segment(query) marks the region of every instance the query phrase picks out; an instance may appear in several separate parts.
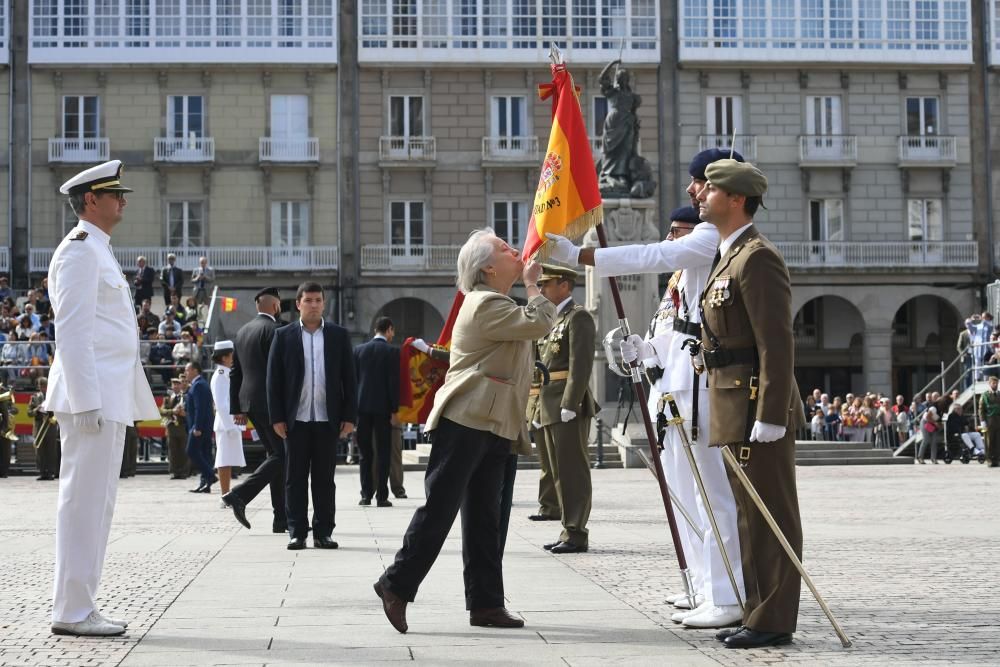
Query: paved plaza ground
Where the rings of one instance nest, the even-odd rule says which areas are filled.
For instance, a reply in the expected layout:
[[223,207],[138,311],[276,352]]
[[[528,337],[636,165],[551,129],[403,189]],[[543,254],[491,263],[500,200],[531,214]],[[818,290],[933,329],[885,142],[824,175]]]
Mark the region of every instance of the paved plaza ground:
[[110,639],[52,637],[49,633],[56,485],[22,477],[0,480],[0,665],[316,665],[398,662],[481,664],[590,665],[613,663],[661,665],[761,664],[844,665],[943,663],[979,665],[1000,663],[996,630],[1000,614],[1000,525],[995,516],[1000,470],[957,464],[930,466],[813,467],[798,469],[807,567],[856,646],[845,651],[804,586],[799,629],[791,646],[750,652],[723,649],[709,631],[686,630],[672,623],[664,595],[677,589],[676,567],[655,483],[643,470],[595,470],[590,553],[556,557],[539,546],[557,537],[555,524],[530,522],[538,472],[520,470],[505,562],[507,606],[527,621],[524,630],[470,628],[462,597],[460,541],[456,528],[408,614],[410,633],[401,636],[389,626],[370,587],[399,547],[403,531],[422,496],[422,473],[407,473],[408,498],[387,509],[358,507],[357,467],[338,468],[337,551],[286,551],[284,536],[271,534],[266,492],[250,508],[251,532],[218,507],[219,497],[187,494],[190,483],[146,475],[122,481],[100,599],[105,613],[133,621],[125,637]]

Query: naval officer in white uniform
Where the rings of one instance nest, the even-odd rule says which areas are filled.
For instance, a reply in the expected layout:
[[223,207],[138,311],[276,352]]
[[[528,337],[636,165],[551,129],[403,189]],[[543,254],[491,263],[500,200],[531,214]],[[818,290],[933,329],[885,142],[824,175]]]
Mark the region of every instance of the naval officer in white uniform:
[[[736,505],[720,450],[708,446],[709,404],[706,382],[694,374],[689,353],[681,347],[687,339],[700,340],[700,317],[698,306],[720,242],[718,231],[711,224],[698,224],[697,208],[683,207],[671,214],[671,233],[665,241],[653,244],[582,250],[563,237],[548,235],[554,246],[550,258],[572,265],[579,263],[594,266],[598,277],[640,273],[674,272],[645,340],[634,334],[621,346],[628,362],[639,358],[647,368],[658,367],[664,370],[649,397],[650,414],[657,414],[662,393],[673,393],[689,434],[693,435],[692,418],[696,385],[698,393],[698,437],[691,437],[692,447],[721,535],[714,534],[675,426],[668,427],[661,456],[669,484],[685,507],[696,511],[702,542],[685,522],[680,535],[698,593],[696,610],[686,609],[686,596],[678,594],[667,599],[683,609],[671,618],[690,627],[717,628],[738,625],[743,615],[722,559],[718,543],[724,543],[741,598],[745,599]],[[730,157],[730,152],[711,148],[696,155],[689,166],[691,181],[687,191],[694,204],[697,193],[706,184],[705,168],[714,161]]]
[[105,636],[123,634],[128,622],[105,618],[95,605],[112,518],[127,426],[139,420],[156,419],[160,416],[140,361],[137,322],[128,283],[110,245],[110,235],[122,219],[126,193],[133,191],[121,184],[122,162],[113,160],[79,173],[59,188],[80,220],[55,250],[48,272],[49,293],[58,331],[57,353],[50,374],[43,410],[55,412],[62,438],[62,457],[56,527],[56,553],[52,629],[53,634]]

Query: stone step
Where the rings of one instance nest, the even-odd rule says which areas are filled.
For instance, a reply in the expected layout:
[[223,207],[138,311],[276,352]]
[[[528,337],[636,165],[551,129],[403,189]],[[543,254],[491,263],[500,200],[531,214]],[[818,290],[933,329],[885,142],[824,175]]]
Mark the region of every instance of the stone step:
[[796,451],[856,451],[869,450],[873,448],[872,443],[860,442],[844,442],[822,441],[796,441]]
[[797,459],[796,464],[800,466],[821,466],[844,465],[898,465],[913,464],[913,459],[909,457],[901,457],[887,456],[889,457],[871,458],[849,457],[834,457],[801,459]]
[[835,458],[839,457],[846,458],[892,458],[893,455],[891,450],[883,449],[868,449],[858,450],[805,450],[807,451],[796,450],[796,456],[797,460],[821,458]]

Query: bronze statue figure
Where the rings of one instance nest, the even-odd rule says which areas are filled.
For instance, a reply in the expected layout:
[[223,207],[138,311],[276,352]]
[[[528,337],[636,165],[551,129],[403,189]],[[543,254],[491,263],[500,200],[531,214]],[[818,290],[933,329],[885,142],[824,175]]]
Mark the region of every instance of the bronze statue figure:
[[656,186],[649,163],[638,154],[639,121],[636,112],[642,102],[641,96],[632,90],[629,72],[620,66],[620,59],[608,64],[601,73],[599,80],[602,94],[606,99],[608,108],[604,124],[602,140],[602,157],[597,165],[601,194],[605,197],[625,197],[644,198],[652,196]]

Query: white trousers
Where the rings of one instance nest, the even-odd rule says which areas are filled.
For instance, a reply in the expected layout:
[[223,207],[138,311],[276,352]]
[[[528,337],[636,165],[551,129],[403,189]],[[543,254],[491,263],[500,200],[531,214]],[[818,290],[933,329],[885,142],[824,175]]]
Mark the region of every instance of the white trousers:
[[[676,426],[669,426],[664,441],[664,450],[661,456],[670,486],[698,524],[705,541],[700,541],[681,516],[677,519],[685,528],[682,537],[689,566],[699,592],[716,605],[738,605],[720,550],[720,542],[724,545],[739,589],[740,598],[746,601],[737,521],[738,512],[720,449],[708,446],[709,415],[708,392],[703,390],[699,398],[699,438],[691,441],[692,451],[719,528],[719,535],[712,529],[707,507],[698,490],[688,457],[683,449],[682,439]],[[692,389],[672,392],[681,414],[685,417],[685,428],[691,438]],[[655,416],[659,394],[654,391],[650,410]],[[670,415],[668,407],[666,413],[669,419]]]
[[99,433],[91,434],[76,432],[71,413],[56,413],[60,427],[62,453],[56,525],[56,550],[52,621],[72,623],[81,621],[97,608],[95,600],[101,577],[116,498],[117,487],[123,454],[126,425],[118,422],[104,422]]

